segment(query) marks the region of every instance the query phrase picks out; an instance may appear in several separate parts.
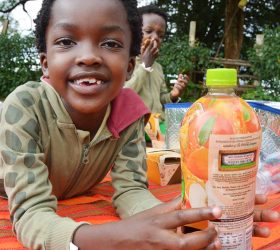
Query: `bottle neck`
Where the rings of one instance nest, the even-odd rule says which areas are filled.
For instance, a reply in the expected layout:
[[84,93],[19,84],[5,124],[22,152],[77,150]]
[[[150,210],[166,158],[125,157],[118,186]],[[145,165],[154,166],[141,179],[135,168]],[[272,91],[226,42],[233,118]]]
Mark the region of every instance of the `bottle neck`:
[[235,89],[235,87],[234,86],[230,87],[226,86],[228,87],[208,87],[208,95],[212,95],[223,96],[236,96]]

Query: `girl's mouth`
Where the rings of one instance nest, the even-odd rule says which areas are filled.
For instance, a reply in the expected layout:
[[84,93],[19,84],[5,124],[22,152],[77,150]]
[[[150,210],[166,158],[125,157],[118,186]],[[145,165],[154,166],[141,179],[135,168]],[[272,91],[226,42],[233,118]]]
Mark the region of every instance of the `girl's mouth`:
[[78,93],[79,93],[83,95],[91,95],[100,93],[104,90],[106,85],[104,80],[97,79],[93,77],[84,77],[86,78],[81,78],[68,81],[70,82],[70,86],[72,86],[72,90],[73,89]]
[[79,79],[70,81],[71,84],[82,86],[86,86],[99,85],[104,84],[104,81],[95,79],[96,78],[82,78],[84,79]]

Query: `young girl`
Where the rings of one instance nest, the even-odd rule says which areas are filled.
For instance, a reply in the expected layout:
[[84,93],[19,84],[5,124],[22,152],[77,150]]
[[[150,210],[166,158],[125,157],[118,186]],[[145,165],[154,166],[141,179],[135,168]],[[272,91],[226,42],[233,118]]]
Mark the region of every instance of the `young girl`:
[[[7,97],[2,108],[0,127],[0,142],[1,162],[4,173],[4,183],[9,202],[9,207],[14,230],[19,240],[27,247],[33,249],[170,249],[216,249],[220,246],[215,228],[210,227],[204,231],[183,235],[176,234],[174,229],[185,224],[207,219],[216,219],[222,214],[218,207],[184,210],[180,210],[179,200],[162,204],[147,190],[144,131],[144,116],[149,112],[134,92],[123,88],[123,83],[131,76],[135,63],[135,56],[139,53],[141,38],[141,20],[136,9],[137,1],[131,0],[44,0],[36,21],[36,35],[43,75],[41,82],[29,82],[19,87]],[[60,217],[56,213],[57,199],[65,199],[84,193],[100,182],[110,170],[115,191],[113,201],[121,217],[130,217],[119,222],[95,225]],[[262,216],[263,220],[276,220],[277,216],[263,212]],[[259,234],[263,236],[267,233],[260,230]]]

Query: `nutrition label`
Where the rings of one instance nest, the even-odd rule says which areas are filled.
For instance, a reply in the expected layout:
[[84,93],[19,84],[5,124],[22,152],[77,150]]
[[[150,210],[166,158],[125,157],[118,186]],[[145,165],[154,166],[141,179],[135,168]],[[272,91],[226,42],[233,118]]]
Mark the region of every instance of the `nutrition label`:
[[234,232],[226,233],[220,233],[220,234],[219,238],[223,246],[223,248],[221,249],[228,250],[236,250],[251,249],[251,247],[252,227],[249,228],[243,231]]
[[251,242],[253,222],[253,217],[255,190],[255,179],[258,165],[259,143],[260,132],[251,134],[225,136],[219,135],[211,135],[210,141],[211,147],[209,154],[209,166],[208,171],[209,179],[206,185],[209,206],[214,205],[220,206],[223,210],[223,214],[221,218],[213,222],[219,229],[220,233],[219,237],[225,250],[247,250],[251,249]]

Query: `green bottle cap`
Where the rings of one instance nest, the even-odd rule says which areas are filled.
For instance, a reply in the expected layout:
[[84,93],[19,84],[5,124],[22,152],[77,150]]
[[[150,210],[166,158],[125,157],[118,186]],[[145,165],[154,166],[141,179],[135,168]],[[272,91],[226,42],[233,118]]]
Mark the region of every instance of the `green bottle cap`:
[[217,68],[213,69],[208,69],[206,73],[206,86],[221,87],[226,86],[224,87],[231,86],[237,86],[237,73],[236,69],[226,68]]

